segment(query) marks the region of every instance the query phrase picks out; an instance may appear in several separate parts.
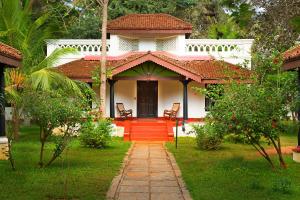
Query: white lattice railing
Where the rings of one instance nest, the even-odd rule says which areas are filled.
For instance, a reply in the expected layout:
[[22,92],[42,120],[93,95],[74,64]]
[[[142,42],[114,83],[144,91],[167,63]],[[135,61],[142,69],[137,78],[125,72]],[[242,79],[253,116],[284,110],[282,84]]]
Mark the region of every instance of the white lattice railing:
[[185,42],[185,49],[186,53],[191,54],[225,54],[248,53],[251,51],[251,47],[253,40],[249,39],[218,39],[220,40],[214,39],[186,39]]
[[[55,49],[60,48],[65,48],[70,47],[74,48],[78,50],[78,57],[82,57],[88,55],[100,55],[102,47],[101,46],[101,40],[93,39],[61,39],[57,40],[47,40],[47,56],[51,54]],[[109,51],[110,47],[110,43],[108,39],[107,44],[107,51]]]
[[[251,61],[251,47],[254,40],[248,39],[222,39],[218,40],[214,39],[184,39],[179,36],[170,38],[157,40],[153,38],[153,41],[148,39],[145,41],[142,39],[129,39],[116,36],[111,36],[111,39],[107,43],[108,56],[117,56],[132,51],[147,51],[148,47],[150,51],[157,50],[166,51],[181,56],[205,56],[210,55],[217,59],[222,60],[220,59],[236,64],[241,64],[245,61]],[[74,60],[82,58],[88,55],[101,55],[101,40],[89,39],[62,39],[60,40],[47,40],[47,55],[50,55],[55,49],[60,48],[72,47],[78,50],[78,54],[67,55],[60,59],[59,65]],[[249,63],[247,67],[251,67]]]
[[185,39],[185,53],[188,55],[195,55],[199,56],[206,55],[211,55],[217,59],[221,59],[235,64],[240,64],[247,63],[249,68],[251,64],[251,49],[253,41],[252,39],[218,39],[220,40],[214,39]]

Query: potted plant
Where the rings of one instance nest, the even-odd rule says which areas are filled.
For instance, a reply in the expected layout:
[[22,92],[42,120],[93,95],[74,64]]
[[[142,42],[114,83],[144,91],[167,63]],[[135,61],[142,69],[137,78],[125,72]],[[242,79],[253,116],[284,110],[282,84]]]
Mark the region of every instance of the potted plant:
[[300,146],[297,146],[297,147],[293,149],[293,160],[296,162],[300,163]]

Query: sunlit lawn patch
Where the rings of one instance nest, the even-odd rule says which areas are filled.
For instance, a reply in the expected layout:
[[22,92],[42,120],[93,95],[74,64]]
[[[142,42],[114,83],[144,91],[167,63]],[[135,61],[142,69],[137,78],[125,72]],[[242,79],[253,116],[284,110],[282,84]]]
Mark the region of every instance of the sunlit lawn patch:
[[[6,200],[13,199],[31,200],[52,199],[104,199],[107,191],[113,178],[119,171],[123,158],[131,143],[125,142],[120,138],[114,138],[109,146],[104,149],[95,149],[85,148],[81,146],[77,139],[72,141],[69,148],[64,152],[62,157],[53,163],[53,165],[44,169],[38,168],[39,150],[40,147],[38,130],[36,127],[30,128],[23,128],[20,140],[15,143],[13,153],[15,156],[17,171],[13,172],[10,168],[8,161],[0,161],[0,184],[1,190],[0,195],[0,199]],[[51,144],[46,147],[46,157],[50,156],[52,152]]]
[[[196,200],[218,200],[222,199],[231,200],[259,200],[274,199],[278,200],[282,199],[297,200],[300,196],[300,165],[293,162],[291,155],[286,155],[285,158],[288,165],[288,169],[284,170],[278,168],[274,172],[268,164],[250,145],[226,143],[222,144],[221,149],[214,151],[202,151],[197,149],[194,138],[180,138],[177,151],[173,143],[168,143],[167,146],[174,155],[182,172],[183,177],[192,196]],[[296,145],[296,136],[285,135],[282,139],[283,146],[287,146]],[[274,157],[274,160],[277,164],[277,158]]]

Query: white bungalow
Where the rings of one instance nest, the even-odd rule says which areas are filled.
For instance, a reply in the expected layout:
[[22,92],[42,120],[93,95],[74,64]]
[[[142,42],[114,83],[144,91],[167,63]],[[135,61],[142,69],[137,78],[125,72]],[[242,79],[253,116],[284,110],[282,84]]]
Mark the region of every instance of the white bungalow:
[[[220,40],[212,39],[189,39],[192,29],[192,25],[177,18],[166,14],[131,14],[109,21],[108,25],[107,66],[112,75],[107,84],[107,102],[106,113],[113,118],[119,117],[115,103],[122,102],[127,109],[132,109],[134,118],[162,118],[164,110],[171,108],[172,104],[177,102],[181,105],[177,117],[187,119],[203,119],[206,114],[206,105],[205,97],[195,93],[192,86],[203,87],[207,84],[217,84],[224,83],[229,77],[237,79],[248,76],[250,71],[236,65],[243,65],[247,68],[251,68],[251,48],[253,40],[249,39]],[[47,54],[49,55],[57,48],[73,47],[79,50],[79,54],[64,56],[59,63],[58,70],[73,79],[80,80],[92,84],[92,72],[99,63],[101,48],[101,40],[96,40],[66,39],[62,40],[47,40]],[[96,92],[100,90],[95,88]]]

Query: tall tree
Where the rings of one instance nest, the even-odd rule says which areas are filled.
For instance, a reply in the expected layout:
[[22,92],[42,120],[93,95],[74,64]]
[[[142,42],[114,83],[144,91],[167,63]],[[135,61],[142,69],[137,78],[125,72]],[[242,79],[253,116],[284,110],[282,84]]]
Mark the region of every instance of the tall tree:
[[[101,31],[102,29],[101,45],[102,49],[101,50],[100,69],[100,113],[102,117],[106,117],[106,79],[107,81],[106,74],[106,65],[107,47],[106,49],[107,43],[107,28],[108,10],[108,6],[109,0],[97,0],[97,2],[101,7],[99,7],[99,10],[102,6],[102,25]],[[100,11],[98,12],[101,13]]]
[[251,29],[249,36],[256,38],[255,51],[264,53],[265,54],[271,55],[274,49],[281,51],[280,52],[284,51],[294,45],[298,37],[300,32],[298,23],[297,22],[297,18],[299,21],[300,11],[300,0],[271,0],[273,1],[265,0],[253,0],[252,3],[256,7],[257,13],[256,19]]

